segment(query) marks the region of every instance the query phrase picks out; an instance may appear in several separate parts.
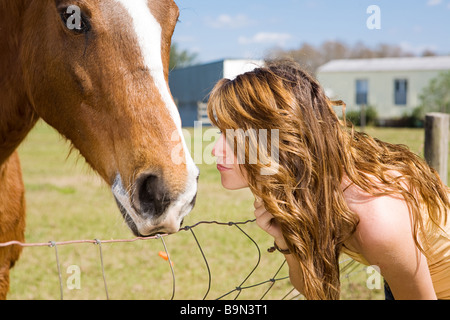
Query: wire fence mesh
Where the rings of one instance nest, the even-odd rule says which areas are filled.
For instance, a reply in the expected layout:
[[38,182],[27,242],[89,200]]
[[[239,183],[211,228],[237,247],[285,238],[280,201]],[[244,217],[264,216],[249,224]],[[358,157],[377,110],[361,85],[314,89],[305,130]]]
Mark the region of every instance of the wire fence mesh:
[[[243,292],[259,288],[260,290],[257,295],[252,295],[252,299],[267,299],[268,295],[277,283],[283,283],[282,289],[276,292],[276,297],[271,296],[270,299],[304,299],[291,285],[287,273],[287,267],[285,259],[280,259],[280,265],[274,269],[270,269],[265,266],[261,267],[261,261],[262,253],[267,253],[243,227],[254,224],[255,219],[239,222],[201,221],[192,225],[183,227],[178,234],[166,235],[158,235],[150,237],[140,237],[131,239],[87,240],[54,241],[34,243],[24,243],[16,241],[12,241],[5,243],[0,243],[0,248],[16,245],[26,248],[47,247],[54,251],[54,258],[55,268],[59,284],[59,298],[64,300],[64,283],[59,251],[63,247],[77,245],[94,245],[98,247],[98,263],[101,270],[101,274],[104,290],[104,299],[115,299],[108,287],[108,269],[105,265],[105,254],[103,249],[104,245],[120,243],[129,244],[144,241],[160,241],[164,250],[161,254],[167,261],[167,266],[170,270],[167,275],[171,280],[170,297],[157,297],[161,299],[175,299],[178,287],[178,279],[171,256],[171,249],[166,240],[177,236],[184,232],[190,234],[197,247],[199,254],[198,258],[192,255],[192,259],[201,259],[206,279],[191,281],[204,281],[204,291],[196,299],[202,300],[217,299],[238,299]],[[203,241],[198,238],[196,233],[199,226],[207,226],[214,225],[233,229],[246,238],[255,255],[254,264],[243,269],[241,274],[235,274],[236,284],[229,283],[225,285],[229,288],[220,293],[216,290],[212,294],[213,279],[214,275],[210,262],[211,254],[221,255],[221,251],[206,252]],[[341,265],[345,271],[342,278],[350,282],[350,277],[366,271],[366,268],[362,268],[358,265],[353,265],[351,259],[342,259]],[[266,268],[263,272],[266,276],[253,277],[256,270]],[[148,285],[154,287],[158,286],[158,279]]]

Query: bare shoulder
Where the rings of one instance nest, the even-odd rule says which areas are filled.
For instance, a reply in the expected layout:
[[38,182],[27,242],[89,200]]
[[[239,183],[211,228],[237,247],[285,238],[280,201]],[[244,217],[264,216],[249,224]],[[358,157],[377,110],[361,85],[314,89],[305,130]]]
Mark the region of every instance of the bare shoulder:
[[344,195],[349,209],[358,215],[359,221],[356,231],[351,240],[352,246],[361,253],[368,250],[372,251],[373,247],[382,250],[388,248],[392,248],[397,243],[406,237],[411,239],[412,235],[411,223],[408,206],[402,196],[374,196],[368,193],[357,186],[353,185],[345,190]]
[[436,299],[431,277],[428,267],[426,257],[419,251],[414,240],[412,221],[407,203],[402,196],[373,196],[353,184],[343,192],[350,210],[357,214],[360,220],[355,232],[348,241],[349,249],[360,254],[372,265],[377,265],[384,278],[389,284],[396,299]]

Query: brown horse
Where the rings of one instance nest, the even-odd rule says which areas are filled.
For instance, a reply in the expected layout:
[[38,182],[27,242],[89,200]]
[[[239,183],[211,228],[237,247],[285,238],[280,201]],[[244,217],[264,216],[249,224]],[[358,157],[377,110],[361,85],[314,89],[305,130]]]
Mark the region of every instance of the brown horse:
[[[15,240],[23,241],[25,224],[24,187],[16,149],[40,117],[70,141],[92,167],[111,187],[123,217],[134,234],[138,236],[177,232],[184,218],[194,206],[197,189],[198,170],[187,150],[181,131],[181,120],[170,93],[167,80],[171,39],[179,14],[176,4],[171,0],[0,0],[0,242]],[[5,298],[9,287],[9,270],[20,256],[20,247],[14,246],[0,249],[0,298]],[[185,161],[173,161],[174,154]]]

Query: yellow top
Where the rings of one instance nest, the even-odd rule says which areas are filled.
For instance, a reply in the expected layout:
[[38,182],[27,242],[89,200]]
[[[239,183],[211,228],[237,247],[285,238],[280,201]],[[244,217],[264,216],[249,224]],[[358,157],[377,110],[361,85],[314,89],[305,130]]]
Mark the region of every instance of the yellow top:
[[[441,229],[433,228],[429,228],[430,231],[426,233],[426,239],[428,240],[428,245],[423,245],[435,292],[438,299],[450,299],[450,214],[447,214],[448,216],[446,224],[442,223]],[[343,246],[342,252],[359,262],[366,265],[370,265],[366,259],[360,254],[351,251],[347,248]],[[420,239],[424,240],[424,236],[419,236]],[[422,241],[423,244],[427,243],[426,241]]]

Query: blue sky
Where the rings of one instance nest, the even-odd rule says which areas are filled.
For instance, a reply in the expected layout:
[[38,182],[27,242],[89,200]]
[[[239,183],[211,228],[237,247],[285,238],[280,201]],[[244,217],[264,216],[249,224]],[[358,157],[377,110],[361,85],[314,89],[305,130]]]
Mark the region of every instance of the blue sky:
[[[286,49],[298,48],[303,41],[317,46],[327,40],[340,40],[351,46],[360,41],[368,46],[373,47],[380,43],[395,44],[418,55],[425,49],[430,49],[440,54],[450,54],[450,0],[240,0],[175,0],[181,11],[180,21],[175,30],[174,41],[182,48],[198,54],[197,62],[207,62],[227,58],[261,58],[270,49],[276,46]],[[370,15],[366,12],[369,5],[377,5],[381,10],[381,30],[369,30],[365,24]]]

